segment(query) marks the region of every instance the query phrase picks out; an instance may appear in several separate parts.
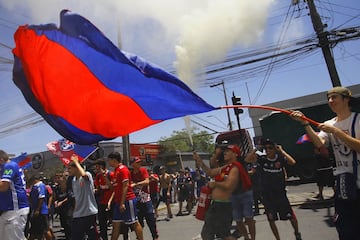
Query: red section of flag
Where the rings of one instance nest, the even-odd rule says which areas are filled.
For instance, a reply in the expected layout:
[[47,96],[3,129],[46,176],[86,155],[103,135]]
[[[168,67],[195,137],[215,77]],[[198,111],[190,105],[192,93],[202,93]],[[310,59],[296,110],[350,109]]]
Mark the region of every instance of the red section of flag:
[[22,160],[19,162],[18,163],[19,167],[23,168],[21,167],[23,167],[27,164],[31,163],[31,161],[30,157],[26,157],[26,158]]

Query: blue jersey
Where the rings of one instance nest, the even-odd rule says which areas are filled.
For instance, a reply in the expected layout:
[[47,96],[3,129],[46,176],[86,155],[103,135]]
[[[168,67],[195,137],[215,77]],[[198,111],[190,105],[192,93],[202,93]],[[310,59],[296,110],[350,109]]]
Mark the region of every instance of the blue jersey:
[[8,190],[4,192],[0,192],[0,210],[2,211],[17,210],[23,208],[28,207],[28,201],[26,193],[26,189],[25,178],[22,169],[18,167],[17,163],[10,161],[2,165],[0,171],[1,181],[5,182],[9,182],[10,185]]
[[43,199],[39,214],[48,214],[48,210],[47,203],[48,196],[46,186],[43,182],[39,181],[39,182],[33,185],[31,189],[30,194],[31,211],[34,212],[38,207],[38,206],[40,199]]

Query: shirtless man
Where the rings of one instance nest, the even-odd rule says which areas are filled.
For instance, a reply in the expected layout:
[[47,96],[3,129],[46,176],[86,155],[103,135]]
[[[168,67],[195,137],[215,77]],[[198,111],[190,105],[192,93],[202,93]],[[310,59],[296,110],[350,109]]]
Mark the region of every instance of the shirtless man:
[[171,188],[172,190],[171,178],[170,174],[166,173],[166,169],[165,166],[161,166],[160,168],[161,174],[159,178],[160,186],[160,191],[162,194],[160,198],[166,205],[167,209],[167,215],[166,220],[169,221],[173,216],[171,210],[170,201],[171,203]]
[[215,181],[208,182],[209,186],[212,190],[212,202],[206,213],[205,220],[201,233],[202,240],[212,240],[216,238],[225,239],[223,240],[236,239],[229,233],[232,225],[232,210],[231,197],[238,185],[239,181],[239,169],[237,164],[241,164],[236,161],[238,155],[240,155],[240,149],[234,145],[228,145],[224,152],[224,158],[225,166],[211,169],[207,166],[204,163],[196,152],[193,153],[193,157],[200,168],[201,167],[209,177],[214,177]]

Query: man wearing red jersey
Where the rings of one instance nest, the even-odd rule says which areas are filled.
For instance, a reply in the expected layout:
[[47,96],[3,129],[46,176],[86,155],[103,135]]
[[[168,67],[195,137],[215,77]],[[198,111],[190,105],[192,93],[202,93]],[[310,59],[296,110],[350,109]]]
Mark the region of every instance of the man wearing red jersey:
[[143,240],[143,235],[142,228],[139,222],[138,223],[136,204],[136,197],[131,186],[131,177],[129,169],[121,162],[121,156],[119,152],[113,152],[108,155],[108,162],[111,167],[114,167],[114,177],[112,181],[114,192],[114,198],[113,223],[112,236],[111,240],[117,240],[120,234],[121,225],[124,224],[129,225],[132,230],[135,231],[138,240]]
[[159,185],[159,176],[150,169],[148,170],[149,174],[149,186],[150,196],[155,212],[155,217],[157,218],[158,216],[157,205],[159,201],[159,194],[160,190]]
[[137,197],[137,201],[138,215],[139,221],[142,227],[144,227],[144,218],[145,218],[153,239],[154,240],[158,240],[158,235],[155,216],[154,215],[154,211],[150,196],[149,187],[149,175],[147,169],[141,166],[141,158],[136,157],[130,161],[131,166],[133,167],[133,171],[131,173],[132,182],[131,187],[132,186]]
[[95,187],[95,191],[98,196],[98,218],[100,230],[100,235],[103,240],[108,240],[107,231],[107,223],[111,218],[110,214],[111,206],[111,196],[113,193],[113,188],[111,184],[110,171],[106,167],[106,162],[102,159],[98,159],[95,164],[97,174],[96,175],[94,183]]

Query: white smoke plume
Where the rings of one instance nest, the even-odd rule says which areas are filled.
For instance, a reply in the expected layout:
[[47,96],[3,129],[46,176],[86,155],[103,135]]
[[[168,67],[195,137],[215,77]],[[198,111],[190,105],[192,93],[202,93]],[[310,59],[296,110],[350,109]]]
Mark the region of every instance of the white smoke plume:
[[211,63],[221,61],[229,51],[235,47],[243,45],[247,46],[260,40],[263,32],[270,8],[274,0],[175,0],[171,1],[165,0],[104,0],[100,1],[96,0],[79,1],[67,0],[15,0],[2,2],[3,6],[30,17],[33,24],[53,22],[58,22],[60,11],[65,8],[83,15],[91,21],[111,39],[117,44],[118,31],[121,31],[122,49],[129,51],[136,50],[135,54],[142,56],[146,59],[157,63],[161,61],[165,62],[171,59],[175,64],[179,78],[191,86],[195,86],[194,81],[195,72],[200,72],[202,68]]
[[246,46],[259,41],[264,31],[265,25],[272,0],[262,0],[258,1],[244,0],[228,0],[224,1],[220,0],[211,0],[203,9],[198,9],[191,14],[184,16],[181,20],[181,36],[180,41],[176,47],[176,53],[177,57],[176,66],[179,77],[188,84],[193,85],[192,79],[195,78],[195,74],[200,71],[208,64],[220,61],[225,58],[225,55],[233,48],[240,45]]

